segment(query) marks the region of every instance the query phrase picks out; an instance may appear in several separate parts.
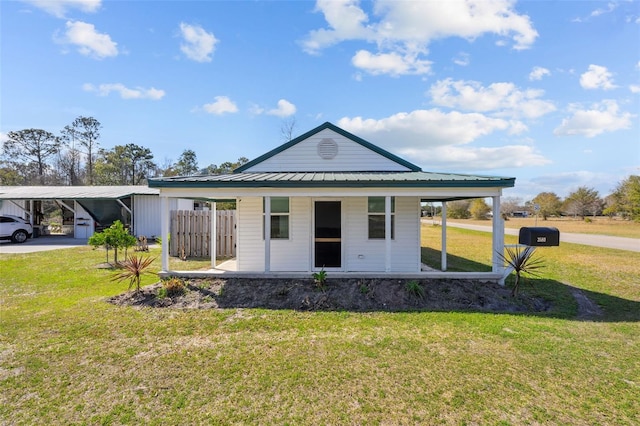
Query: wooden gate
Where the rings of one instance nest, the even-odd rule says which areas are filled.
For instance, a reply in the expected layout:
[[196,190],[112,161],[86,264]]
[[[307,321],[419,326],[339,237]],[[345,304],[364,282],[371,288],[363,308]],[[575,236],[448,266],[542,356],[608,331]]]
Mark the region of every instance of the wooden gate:
[[[200,210],[173,210],[170,215],[170,231],[169,252],[170,256],[176,256],[181,258],[198,257],[211,257],[210,245],[211,235],[211,212]],[[235,210],[222,210],[217,212],[217,257],[235,257],[236,253],[235,243],[236,239],[235,232]]]

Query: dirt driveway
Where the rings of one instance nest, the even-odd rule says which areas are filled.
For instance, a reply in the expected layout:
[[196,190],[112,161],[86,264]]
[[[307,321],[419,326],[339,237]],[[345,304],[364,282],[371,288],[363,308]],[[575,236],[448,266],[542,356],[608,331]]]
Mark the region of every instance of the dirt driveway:
[[11,242],[5,241],[0,242],[0,254],[19,253],[28,253],[52,250],[82,246],[88,245],[86,239],[77,239],[67,236],[55,236],[44,236],[37,238],[28,239],[25,243],[17,244]]

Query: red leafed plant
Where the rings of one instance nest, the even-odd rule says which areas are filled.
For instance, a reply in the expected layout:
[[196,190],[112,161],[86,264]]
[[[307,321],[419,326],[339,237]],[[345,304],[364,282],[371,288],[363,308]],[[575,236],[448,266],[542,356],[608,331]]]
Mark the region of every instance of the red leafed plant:
[[113,276],[112,280],[121,282],[122,281],[129,280],[129,290],[135,288],[136,293],[140,292],[140,283],[142,275],[147,274],[155,274],[148,269],[156,258],[131,255],[127,259],[126,261],[121,263],[122,269]]

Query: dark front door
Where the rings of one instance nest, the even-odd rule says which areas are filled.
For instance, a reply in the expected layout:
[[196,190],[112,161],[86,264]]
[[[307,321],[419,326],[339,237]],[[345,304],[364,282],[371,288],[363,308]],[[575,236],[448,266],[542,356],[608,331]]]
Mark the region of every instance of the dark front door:
[[316,201],[314,209],[315,224],[314,237],[314,249],[315,255],[314,266],[317,268],[341,268],[341,201]]

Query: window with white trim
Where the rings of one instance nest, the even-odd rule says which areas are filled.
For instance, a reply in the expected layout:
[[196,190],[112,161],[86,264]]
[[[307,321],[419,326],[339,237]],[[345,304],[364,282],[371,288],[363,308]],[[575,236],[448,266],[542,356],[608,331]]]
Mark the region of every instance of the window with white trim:
[[[368,197],[368,239],[385,239],[385,197]],[[391,239],[395,238],[394,232],[395,224],[395,197],[391,197]]]
[[[271,197],[270,203],[271,207],[270,212],[270,223],[271,239],[289,239],[289,218],[290,214],[289,197]],[[264,197],[263,200],[263,223],[264,225],[265,206]],[[264,238],[264,231],[263,233],[263,240]]]

